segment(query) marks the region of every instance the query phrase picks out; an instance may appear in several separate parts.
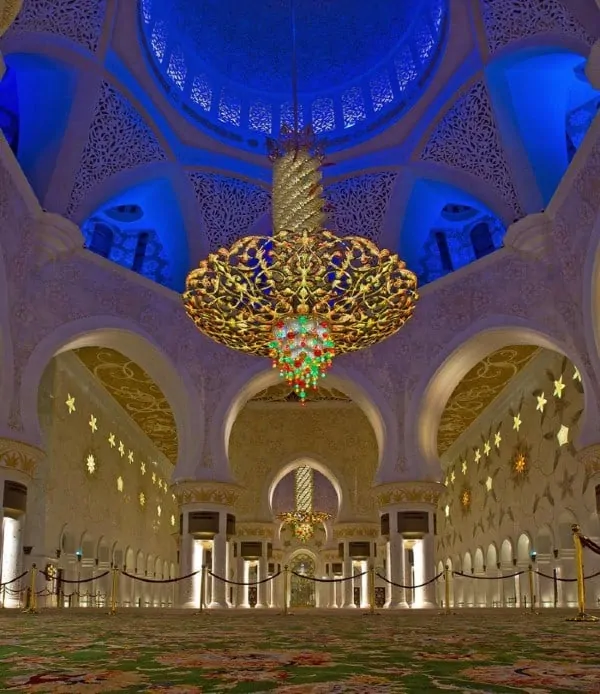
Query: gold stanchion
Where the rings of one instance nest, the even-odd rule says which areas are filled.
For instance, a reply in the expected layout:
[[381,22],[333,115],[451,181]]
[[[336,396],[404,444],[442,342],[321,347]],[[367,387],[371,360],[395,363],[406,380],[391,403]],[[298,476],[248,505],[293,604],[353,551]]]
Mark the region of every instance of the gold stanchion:
[[595,622],[599,621],[597,617],[585,613],[585,585],[583,559],[583,550],[580,535],[580,528],[578,524],[573,524],[571,527],[575,549],[575,558],[577,566],[578,613],[576,617],[567,619],[567,621],[584,622]]
[[35,587],[36,587],[36,581],[37,569],[36,564],[32,564],[30,571],[31,576],[30,581],[30,594],[29,599],[24,612],[29,613],[37,613],[37,599]]
[[528,569],[529,586],[530,602],[531,603],[530,612],[532,614],[538,614],[535,608],[535,604],[536,600],[534,584],[534,575],[533,568],[532,564],[529,564]]
[[451,611],[450,604],[450,580],[451,574],[449,566],[446,565],[444,568],[444,610],[443,615],[450,615],[455,614]]
[[110,602],[110,606],[109,615],[116,615],[117,610],[116,608],[117,604],[118,584],[118,575],[119,571],[117,567],[112,567],[112,580]]
[[378,614],[375,610],[375,570],[374,566],[370,566],[368,570],[368,577],[369,609],[368,613],[363,614],[371,616]]
[[201,571],[200,590],[200,594],[199,603],[200,605],[198,614],[202,615],[206,615],[207,613],[205,610],[206,594],[207,572],[207,565],[203,564]]
[[290,616],[289,607],[289,596],[288,592],[289,588],[289,569],[288,565],[284,565],[284,568],[282,573],[283,579],[283,612],[279,614],[281,614],[284,616]]

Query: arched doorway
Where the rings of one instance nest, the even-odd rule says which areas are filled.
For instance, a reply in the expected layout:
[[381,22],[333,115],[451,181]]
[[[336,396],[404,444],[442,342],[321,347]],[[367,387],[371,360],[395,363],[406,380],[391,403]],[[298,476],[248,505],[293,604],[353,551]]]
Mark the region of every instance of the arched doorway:
[[307,553],[298,553],[293,558],[291,562],[291,566],[290,607],[316,607],[316,594],[315,583],[313,579],[315,575],[315,562],[312,556]]

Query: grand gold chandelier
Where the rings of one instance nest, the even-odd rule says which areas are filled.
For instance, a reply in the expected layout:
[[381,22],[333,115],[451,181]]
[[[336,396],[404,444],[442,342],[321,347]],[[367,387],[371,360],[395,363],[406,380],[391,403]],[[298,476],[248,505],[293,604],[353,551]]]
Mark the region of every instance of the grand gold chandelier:
[[310,388],[316,388],[337,355],[367,348],[396,333],[412,315],[418,295],[416,277],[395,254],[360,236],[338,236],[325,228],[326,219],[322,180],[323,153],[317,145],[310,128],[299,130],[294,47],[294,126],[283,126],[279,142],[269,142],[269,157],[273,164],[272,210],[273,236],[247,236],[212,254],[188,275],[183,297],[186,310],[200,331],[212,339],[238,351],[271,358],[272,364],[288,382],[303,404]]

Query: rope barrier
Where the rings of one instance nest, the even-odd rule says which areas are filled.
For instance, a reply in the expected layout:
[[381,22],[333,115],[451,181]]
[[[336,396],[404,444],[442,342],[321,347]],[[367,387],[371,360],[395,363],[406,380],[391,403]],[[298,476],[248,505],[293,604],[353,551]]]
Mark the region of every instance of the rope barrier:
[[23,572],[23,573],[7,582],[0,583],[0,587],[4,587],[9,585],[15,582],[24,577],[28,574],[28,570],[27,570]]
[[579,538],[582,545],[593,552],[600,555],[600,546],[589,538],[580,534]]
[[[536,574],[547,579],[551,580],[555,580],[561,582],[565,582],[572,583],[577,582],[578,578],[563,578],[556,576],[550,575],[539,571],[535,571]],[[589,580],[594,578],[600,576],[600,571],[598,571],[593,574],[587,575],[589,576],[584,576],[584,580]]]
[[315,582],[328,583],[339,583],[352,580],[356,578],[360,578],[368,573],[368,570],[361,573],[346,577],[329,579],[322,579],[314,577],[307,576],[290,571],[291,574],[299,578],[311,580]]
[[282,572],[280,571],[264,579],[258,581],[248,582],[238,582],[227,579],[217,575],[213,573],[210,570],[206,572],[212,577],[222,581],[228,584],[242,586],[256,586],[267,582],[273,580],[279,576]]
[[181,577],[166,579],[158,579],[143,577],[131,574],[123,570],[119,570],[121,574],[131,579],[140,581],[145,583],[156,584],[168,584],[177,582],[185,580],[190,578],[200,573],[200,571],[196,571]]
[[[103,578],[108,575],[111,571],[105,571],[105,572],[89,578],[85,579],[78,579],[74,580],[61,578],[60,581],[61,583],[72,584],[82,584],[92,582]],[[40,572],[46,579],[48,581],[53,580],[57,577],[51,576],[44,572]]]
[[502,580],[516,577],[522,575],[526,572],[524,571],[516,572],[512,574],[500,576],[489,576],[471,575],[458,571],[453,571],[452,573],[453,575],[470,579],[483,580]]
[[406,589],[410,590],[427,586],[439,579],[443,575],[442,571],[435,576],[431,579],[421,584],[415,585],[403,585],[393,582],[385,577],[378,573],[375,575],[384,581],[389,584],[402,589]]

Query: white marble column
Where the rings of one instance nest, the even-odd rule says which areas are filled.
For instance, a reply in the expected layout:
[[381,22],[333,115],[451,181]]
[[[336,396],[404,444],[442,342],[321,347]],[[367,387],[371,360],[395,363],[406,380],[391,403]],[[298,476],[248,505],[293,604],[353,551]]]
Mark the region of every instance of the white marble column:
[[353,561],[348,555],[348,542],[344,541],[344,548],[343,573],[343,579],[350,579],[343,582],[343,600],[342,607],[347,608],[354,608],[353,590],[354,582]]
[[226,531],[227,515],[225,511],[220,511],[219,522],[219,533],[213,538],[212,565],[212,573],[216,575],[212,577],[212,600],[209,606],[212,608],[227,608],[227,603],[226,597],[227,593],[227,583],[219,578],[227,578],[227,540]]
[[[263,542],[262,551],[263,553],[258,562],[257,581],[263,581],[267,578],[268,572],[268,559],[266,555],[267,549],[267,543]],[[264,608],[268,607],[267,600],[268,583],[263,582],[258,584],[257,589],[257,601],[256,608]]]
[[[387,568],[386,572],[388,580],[396,584],[402,585],[406,585],[405,578],[405,567],[404,563],[405,555],[403,537],[398,533],[397,518],[397,511],[395,509],[389,511],[389,524],[390,522],[388,547]],[[407,607],[406,597],[404,589],[390,583],[387,583],[387,597],[385,607],[393,609]]]

